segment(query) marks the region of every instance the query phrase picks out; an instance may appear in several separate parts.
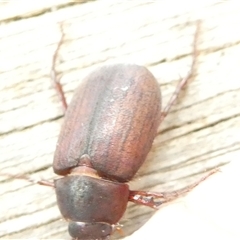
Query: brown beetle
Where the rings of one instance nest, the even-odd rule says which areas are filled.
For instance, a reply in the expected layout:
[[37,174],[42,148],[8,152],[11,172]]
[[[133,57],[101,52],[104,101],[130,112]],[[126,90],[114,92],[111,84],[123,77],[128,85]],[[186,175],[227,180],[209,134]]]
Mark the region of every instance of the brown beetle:
[[[163,112],[161,112],[161,93],[157,82],[153,75],[144,67],[135,65],[129,65],[121,64],[103,67],[91,73],[78,88],[68,108],[60,83],[56,76],[55,64],[58,50],[63,40],[63,36],[53,57],[52,76],[56,89],[60,96],[64,109],[67,109],[64,121],[58,141],[54,157],[53,168],[55,173],[64,176],[53,183],[45,181],[37,181],[38,184],[55,187],[57,200],[60,211],[63,216],[69,223],[69,233],[75,240],[104,240],[109,239],[126,209],[128,201],[158,209],[161,204],[174,199],[190,190],[214,172],[212,172],[195,183],[178,191],[161,193],[138,191],[131,191],[126,183],[132,179],[144,161],[151,147],[159,125],[169,111],[180,91],[192,75],[195,66],[197,33],[194,42],[194,51],[192,67],[187,77],[181,80],[175,92]],[[199,23],[196,34],[199,29]]]
[[161,93],[157,82],[153,75],[144,67],[136,65],[130,65],[120,64],[102,67],[90,74],[77,89],[68,108],[63,91],[56,72],[55,65],[58,50],[63,41],[63,34],[53,57],[52,78],[65,110],[67,109],[55,152],[53,167],[55,173],[64,177],[54,181],[54,184],[43,181],[38,181],[39,184],[55,187],[58,205],[62,215],[69,223],[69,234],[75,239],[96,239],[100,240],[109,239],[126,209],[128,201],[158,209],[161,204],[169,201],[187,192],[208,177],[211,173],[192,185],[178,191],[161,193],[138,191],[131,191],[126,183],[132,179],[144,161],[151,147],[159,125],[169,111],[181,90],[193,74],[197,52],[196,45],[200,25],[198,22],[194,43],[194,50],[192,67],[187,77],[181,80],[175,92],[163,112],[161,112]]
[[67,110],[57,145],[53,164],[54,172],[65,177],[55,181],[58,205],[64,218],[69,220],[69,233],[73,238],[82,239],[104,239],[113,231],[111,226],[116,225],[125,211],[128,201],[133,197],[130,193],[128,185],[124,183],[131,180],[142,164],[149,152],[156,134],[160,119],[161,107],[161,95],[157,82],[151,73],[144,67],[133,65],[120,65],[116,65],[103,67],[89,75],[77,90]]

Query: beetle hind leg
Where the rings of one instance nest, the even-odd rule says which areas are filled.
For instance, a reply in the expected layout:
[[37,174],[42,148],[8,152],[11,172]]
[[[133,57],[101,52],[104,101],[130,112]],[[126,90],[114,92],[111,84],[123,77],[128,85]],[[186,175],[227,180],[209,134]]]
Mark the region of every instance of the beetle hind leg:
[[160,124],[168,114],[171,108],[175,103],[181,92],[187,84],[190,79],[194,76],[196,69],[197,59],[199,52],[197,48],[197,44],[199,36],[201,21],[198,21],[197,24],[193,44],[192,62],[191,65],[190,70],[185,78],[181,79],[178,84],[175,90],[166,106],[161,114],[160,119]]

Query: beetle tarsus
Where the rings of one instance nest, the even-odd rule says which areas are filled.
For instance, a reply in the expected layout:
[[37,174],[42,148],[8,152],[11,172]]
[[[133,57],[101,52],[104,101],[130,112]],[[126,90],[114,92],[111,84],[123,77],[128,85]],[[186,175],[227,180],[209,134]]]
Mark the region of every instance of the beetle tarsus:
[[171,108],[175,103],[177,99],[180,94],[182,89],[186,86],[188,82],[195,74],[198,52],[199,54],[197,47],[198,44],[197,44],[199,36],[201,21],[198,21],[197,24],[196,30],[193,43],[193,58],[190,70],[186,77],[180,80],[176,88],[169,101],[162,112],[161,111],[160,121],[160,125],[164,119],[168,114],[169,113]]
[[62,106],[64,113],[66,112],[67,108],[67,104],[65,95],[63,90],[62,85],[60,82],[60,80],[62,76],[58,76],[58,73],[56,69],[56,61],[58,57],[59,50],[64,41],[64,36],[63,25],[62,23],[58,24],[60,25],[61,34],[61,38],[54,53],[52,61],[52,67],[50,73],[50,74],[54,87],[55,88],[60,100],[62,104]]

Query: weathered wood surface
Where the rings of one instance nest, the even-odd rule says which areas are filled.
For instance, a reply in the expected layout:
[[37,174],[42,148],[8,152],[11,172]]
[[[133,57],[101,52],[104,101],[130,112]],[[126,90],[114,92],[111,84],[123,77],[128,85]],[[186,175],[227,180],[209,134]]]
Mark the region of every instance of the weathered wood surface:
[[[56,143],[63,116],[60,103],[52,86],[49,74],[53,54],[61,35],[58,22],[64,22],[65,41],[60,51],[57,68],[62,77],[62,82],[69,102],[73,91],[86,75],[98,66],[117,62],[134,63],[147,66],[161,84],[164,107],[173,92],[179,78],[186,75],[190,67],[193,37],[196,27],[196,20],[201,19],[202,23],[201,32],[198,46],[200,51],[198,59],[197,74],[189,85],[184,95],[160,127],[161,134],[158,135],[146,162],[131,183],[132,188],[160,191],[176,189],[187,185],[200,177],[207,170],[224,164],[240,156],[240,73],[239,69],[240,43],[240,31],[238,31],[240,22],[240,4],[236,1],[182,1],[178,3],[174,1],[97,1],[75,4],[71,2],[57,0],[48,4],[20,9],[17,2],[1,3],[1,10],[5,15],[1,15],[0,36],[0,135],[0,149],[1,153],[0,166],[1,173],[26,174],[33,178],[54,179],[51,164]],[[56,206],[54,189],[32,184],[26,181],[0,176],[1,183],[0,192],[0,239],[69,239],[66,222],[62,219]],[[129,208],[122,221],[124,234],[128,235],[141,226],[155,212],[150,209],[129,204]]]

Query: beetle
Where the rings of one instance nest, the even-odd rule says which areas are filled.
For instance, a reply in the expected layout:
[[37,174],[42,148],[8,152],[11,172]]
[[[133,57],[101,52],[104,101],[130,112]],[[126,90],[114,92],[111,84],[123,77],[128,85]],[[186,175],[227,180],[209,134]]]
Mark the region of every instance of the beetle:
[[[82,84],[78,87],[66,112],[65,117],[60,133],[54,157],[53,165],[54,173],[64,176],[54,181],[58,206],[63,217],[69,222],[68,231],[73,239],[109,239],[126,209],[128,201],[158,209],[161,204],[174,199],[179,195],[188,191],[204,180],[207,176],[192,185],[178,191],[165,193],[159,193],[129,190],[128,182],[132,179],[146,158],[157,132],[160,121],[166,114],[161,116],[161,93],[157,81],[149,70],[143,66],[133,65],[117,64],[102,67],[91,73],[84,80]],[[187,79],[183,79],[179,84],[178,91],[186,83]],[[178,92],[170,102],[171,105],[177,96]]]
[[77,89],[65,115],[65,120],[62,126],[54,157],[53,168],[55,173],[66,177],[55,180],[55,185],[58,205],[64,218],[69,220],[69,233],[73,238],[82,239],[94,239],[107,237],[112,231],[112,225],[116,225],[125,211],[129,199],[134,198],[130,195],[129,186],[124,183],[131,180],[146,158],[156,134],[160,119],[161,107],[161,94],[157,82],[153,76],[144,66],[118,64],[101,68],[91,73]]
[[134,176],[145,160],[151,148],[154,139],[157,134],[158,127],[174,103],[181,90],[192,76],[195,65],[197,36],[199,25],[198,25],[194,41],[193,63],[188,76],[180,81],[175,92],[164,110],[161,109],[161,93],[157,81],[151,72],[143,66],[123,64],[104,66],[89,74],[77,89],[69,106],[66,102],[62,87],[56,76],[55,63],[58,51],[63,40],[63,35],[54,55],[51,75],[57,91],[66,110],[64,122],[61,129],[54,156],[53,167],[54,172],[63,177],[56,179],[53,183],[42,180],[36,183],[55,188],[58,206],[62,216],[69,222],[68,229],[71,238],[78,240],[82,239],[89,240],[95,239],[102,240],[107,240],[118,227],[118,223],[126,209],[128,201],[158,209],[161,204],[170,201],[187,192],[211,175],[214,171],[188,187],[172,192],[162,193],[138,191],[132,191],[127,184]]
[[62,126],[54,155],[53,166],[54,172],[62,177],[51,183],[44,181],[38,181],[39,184],[55,187],[58,206],[62,215],[69,223],[68,229],[70,236],[74,239],[96,239],[101,240],[110,239],[126,209],[128,201],[158,209],[161,204],[174,199],[179,195],[187,192],[206,178],[205,177],[192,185],[174,192],[164,193],[137,191],[130,190],[127,183],[132,179],[145,160],[150,150],[160,124],[174,103],[181,90],[193,74],[197,52],[196,45],[200,25],[198,22],[193,47],[193,62],[188,76],[180,81],[175,92],[164,110],[161,109],[161,92],[157,81],[151,72],[145,67],[136,65],[118,64],[101,67],[88,75],[76,90],[69,106],[68,106],[55,68],[56,58],[64,37],[63,29],[61,24],[62,37],[54,54],[51,75],[54,84],[63,106],[66,111],[64,121]]

